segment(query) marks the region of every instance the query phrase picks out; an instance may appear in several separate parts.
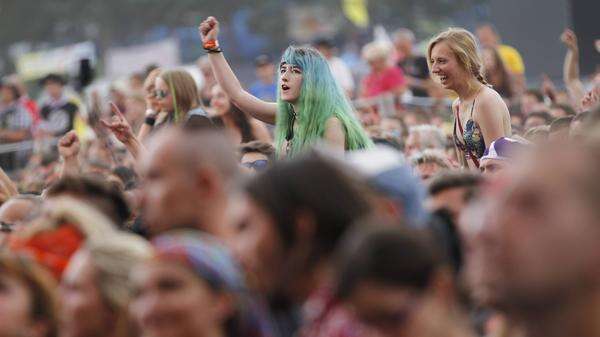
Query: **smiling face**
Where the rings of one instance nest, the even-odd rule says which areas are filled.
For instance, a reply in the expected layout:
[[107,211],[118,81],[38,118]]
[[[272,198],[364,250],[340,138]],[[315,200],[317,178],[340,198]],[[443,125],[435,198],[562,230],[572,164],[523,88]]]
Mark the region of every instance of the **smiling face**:
[[469,75],[461,65],[458,59],[446,41],[440,41],[432,47],[430,55],[431,71],[435,78],[440,81],[441,85],[446,89],[454,89],[462,83],[464,83],[469,80]]
[[283,61],[280,66],[280,91],[281,99],[286,102],[291,103],[295,103],[298,99],[300,95],[302,85],[303,77],[303,71],[301,67],[297,65],[289,64]]

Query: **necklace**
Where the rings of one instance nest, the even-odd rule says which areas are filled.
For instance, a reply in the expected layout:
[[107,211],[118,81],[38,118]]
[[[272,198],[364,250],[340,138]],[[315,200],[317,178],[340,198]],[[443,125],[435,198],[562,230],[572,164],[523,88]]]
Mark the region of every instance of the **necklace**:
[[294,109],[292,107],[292,114],[289,125],[287,134],[286,135],[286,142],[287,140],[286,149],[286,154],[290,155],[289,154],[291,149],[292,149],[294,136],[294,130],[295,122],[298,118],[298,116]]

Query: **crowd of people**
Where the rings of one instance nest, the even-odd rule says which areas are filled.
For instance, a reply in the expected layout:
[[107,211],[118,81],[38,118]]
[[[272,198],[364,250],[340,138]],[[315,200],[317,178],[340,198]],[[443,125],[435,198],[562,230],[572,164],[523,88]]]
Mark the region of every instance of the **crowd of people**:
[[320,37],[312,45],[287,47],[278,61],[264,54],[255,59],[257,82],[244,87],[226,59],[227,47],[219,45],[219,20],[210,16],[199,25],[199,36],[206,55],[198,60],[202,86],[186,70],[149,66],[144,74],[132,74],[125,86],[114,84],[107,98],[93,89],[79,97],[61,75],[49,74],[38,83],[45,89],[39,102],[33,101],[18,76],[5,77],[0,86],[0,140],[7,145],[34,139],[34,148],[20,148],[0,155],[0,336],[69,337],[118,337],[143,336],[216,337],[550,336],[600,336],[597,322],[600,252],[597,244],[600,153],[600,71],[588,78],[579,77],[577,36],[569,29],[560,37],[565,44],[564,89],[545,78],[540,88],[527,88],[524,62],[515,48],[502,44],[496,29],[485,23],[473,33],[461,28],[448,28],[431,39],[423,56],[415,48],[415,35],[405,27],[394,32],[391,43],[373,41],[361,50],[370,71],[358,82],[352,69],[337,55],[334,41]]

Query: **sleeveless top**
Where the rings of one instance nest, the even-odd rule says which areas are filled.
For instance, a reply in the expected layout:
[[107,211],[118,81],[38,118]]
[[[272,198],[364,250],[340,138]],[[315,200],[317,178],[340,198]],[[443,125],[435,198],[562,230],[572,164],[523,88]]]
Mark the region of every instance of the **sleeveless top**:
[[[456,147],[462,152],[466,161],[471,159],[477,168],[479,167],[479,160],[483,155],[486,147],[483,135],[479,126],[473,119],[473,113],[475,102],[474,98],[471,109],[470,116],[466,123],[464,130],[460,118],[460,110],[458,105],[457,108],[455,121],[453,136]],[[461,140],[457,134],[457,125],[459,127]]]

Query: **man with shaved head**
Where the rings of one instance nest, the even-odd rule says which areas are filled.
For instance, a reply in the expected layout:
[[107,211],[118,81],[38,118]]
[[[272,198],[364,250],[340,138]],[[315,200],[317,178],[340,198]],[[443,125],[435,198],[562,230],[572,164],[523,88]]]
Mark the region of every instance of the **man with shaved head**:
[[147,153],[141,158],[140,169],[143,177],[142,192],[142,205],[143,217],[149,231],[153,235],[174,228],[195,228],[217,235],[222,234],[225,227],[231,193],[235,186],[239,173],[234,148],[223,131],[211,129],[189,130],[174,127],[159,131],[149,140]]
[[585,141],[567,144],[551,143],[519,158],[509,170],[506,186],[494,194],[489,210],[478,228],[480,244],[473,249],[480,249],[486,259],[482,265],[488,274],[483,285],[486,289],[485,302],[506,314],[510,321],[524,329],[527,337],[572,336],[600,336],[598,317],[600,310],[600,206],[600,181],[597,177],[600,166],[600,144]]

